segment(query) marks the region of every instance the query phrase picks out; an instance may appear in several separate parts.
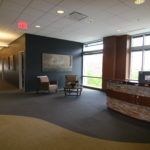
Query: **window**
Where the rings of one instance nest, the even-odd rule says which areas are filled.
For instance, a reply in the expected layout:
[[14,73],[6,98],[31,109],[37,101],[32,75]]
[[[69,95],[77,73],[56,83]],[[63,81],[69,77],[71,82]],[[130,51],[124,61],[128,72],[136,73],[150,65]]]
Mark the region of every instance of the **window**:
[[94,42],[96,43],[85,44],[84,47],[83,51],[91,51],[102,50],[103,48],[103,43],[101,42]]
[[143,70],[146,71],[150,71],[150,49],[144,52],[144,63]]
[[88,76],[101,77],[102,75],[102,54],[95,54],[91,55],[84,55],[83,58],[83,67],[84,65],[83,70],[83,74],[84,76]]
[[102,78],[86,77],[83,77],[83,85],[90,87],[92,87],[101,88],[102,86]]
[[137,52],[132,52],[131,55],[131,73],[130,71],[131,79],[134,80],[138,80],[138,72],[142,70],[142,52],[140,51],[135,51]]
[[142,35],[137,37],[133,37],[132,40],[132,47],[131,58],[130,79],[133,80],[138,80],[138,75],[139,71],[150,71],[150,34],[145,34],[147,35]]
[[95,44],[91,43],[84,46],[83,59],[83,85],[91,87],[101,88],[102,86],[102,68],[103,56],[102,51],[103,47],[103,43],[102,42],[98,42],[96,43],[98,44],[94,43]]
[[150,35],[146,35],[144,41],[144,45],[150,45]]
[[139,37],[134,37],[132,40],[132,47],[136,47],[144,45],[143,44],[143,37],[141,36]]

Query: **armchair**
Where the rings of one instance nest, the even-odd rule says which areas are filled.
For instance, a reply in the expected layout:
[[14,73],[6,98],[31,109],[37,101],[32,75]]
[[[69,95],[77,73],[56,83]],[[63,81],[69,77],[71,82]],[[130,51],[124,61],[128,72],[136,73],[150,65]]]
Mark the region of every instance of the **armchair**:
[[67,86],[72,84],[76,85],[80,82],[77,80],[77,75],[66,75],[65,78],[65,85]]
[[37,88],[37,92],[42,91],[46,91],[50,92],[54,91],[57,92],[58,86],[58,85],[57,81],[49,81],[49,80],[48,76],[37,76],[37,84],[38,82]]

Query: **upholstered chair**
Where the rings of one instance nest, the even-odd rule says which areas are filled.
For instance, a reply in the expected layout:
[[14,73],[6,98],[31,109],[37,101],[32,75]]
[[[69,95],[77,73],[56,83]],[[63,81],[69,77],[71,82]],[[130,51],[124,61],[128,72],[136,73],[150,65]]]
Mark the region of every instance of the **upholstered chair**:
[[57,92],[58,86],[58,85],[57,81],[50,81],[48,77],[49,76],[37,76],[37,85],[38,83],[37,88],[37,92],[42,91],[55,92],[53,91]]
[[77,75],[66,75],[65,78],[65,86],[67,86],[73,84],[78,85],[79,82],[77,78]]

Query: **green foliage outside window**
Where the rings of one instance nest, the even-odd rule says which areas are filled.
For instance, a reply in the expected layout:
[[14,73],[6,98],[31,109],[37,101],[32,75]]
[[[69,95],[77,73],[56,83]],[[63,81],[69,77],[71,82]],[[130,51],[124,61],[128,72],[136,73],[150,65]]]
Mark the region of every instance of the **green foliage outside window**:
[[132,72],[131,77],[132,80],[138,80],[138,72]]
[[87,81],[87,85],[94,87],[102,87],[102,79],[96,78],[88,78]]
[[[88,86],[97,87],[102,87],[102,79],[100,78],[93,78],[87,77],[87,84]],[[88,76],[96,77],[100,77],[102,75],[94,73],[90,70],[88,70],[87,75]]]

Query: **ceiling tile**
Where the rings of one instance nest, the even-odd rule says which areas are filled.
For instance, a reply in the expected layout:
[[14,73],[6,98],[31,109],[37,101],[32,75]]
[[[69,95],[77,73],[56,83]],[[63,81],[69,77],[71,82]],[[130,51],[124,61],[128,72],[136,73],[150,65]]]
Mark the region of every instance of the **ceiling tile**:
[[[0,8],[0,32],[4,31],[19,35],[21,35],[26,32],[33,34],[40,34],[44,36],[48,36],[76,41],[84,42],[101,38],[101,40],[104,36],[133,33],[144,31],[150,31],[149,11],[150,5],[150,1],[148,0],[143,4],[138,6],[134,4],[134,0],[4,0]],[[77,11],[84,14],[88,16],[88,18],[84,20],[78,22],[78,21],[69,20],[68,17],[72,11]],[[16,22],[21,20],[29,23],[29,30],[21,30],[17,28]],[[55,12],[59,9],[63,9],[66,13],[59,15]],[[117,33],[116,31],[119,27],[122,31],[122,33]],[[35,25],[41,25],[41,28],[35,28]]]
[[53,8],[54,7],[56,6],[54,5],[58,5],[56,4],[60,2],[60,0],[54,0],[56,1],[53,0],[48,2],[41,0],[33,0],[31,4],[30,5],[31,8],[33,8],[43,11],[47,11]]
[[23,13],[25,15],[30,15],[34,17],[35,16],[41,16],[45,13],[44,12],[30,7],[29,7],[25,9]]
[[8,12],[12,11],[20,13],[24,8],[24,6],[21,6],[11,2],[7,1],[3,1],[1,7],[0,5],[0,10]]
[[26,15],[22,14],[23,15],[20,15],[17,19],[15,23],[17,23],[19,21],[24,21],[28,23],[28,24],[32,24],[36,19],[38,17],[34,17],[30,15]]
[[80,0],[64,0],[59,6],[59,7],[73,9],[71,10],[76,10],[77,8],[81,8],[86,5],[86,3]]
[[14,5],[20,5],[25,6],[32,0],[6,0],[9,2],[14,3]]
[[[12,23],[16,18],[18,15],[18,13],[16,12],[11,11],[7,12],[0,9],[0,25],[1,23],[5,24],[3,23],[11,24],[12,24]],[[5,16],[5,17],[4,18],[4,16]]]
[[114,15],[117,15],[122,14],[129,11],[132,11],[132,8],[129,7],[123,3],[121,3],[112,7],[110,8],[112,9],[107,9],[108,12]]

